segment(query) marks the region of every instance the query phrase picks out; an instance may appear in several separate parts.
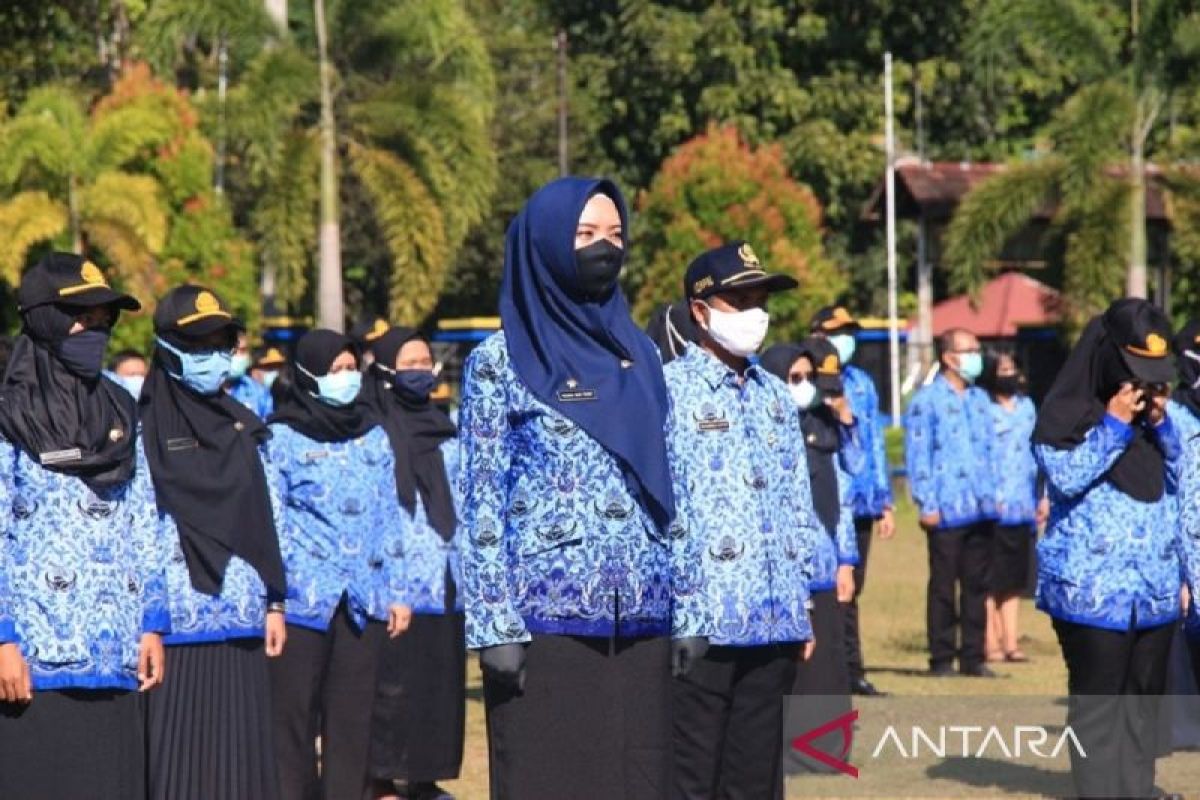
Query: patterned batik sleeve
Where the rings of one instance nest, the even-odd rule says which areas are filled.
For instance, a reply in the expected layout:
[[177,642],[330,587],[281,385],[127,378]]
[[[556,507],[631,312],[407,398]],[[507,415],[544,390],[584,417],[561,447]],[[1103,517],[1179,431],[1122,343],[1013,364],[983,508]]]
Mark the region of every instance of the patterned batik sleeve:
[[839,437],[838,466],[850,478],[861,474],[863,470],[870,468],[868,452],[864,446],[864,426],[856,419],[851,425],[838,425]]
[[146,633],[169,633],[171,629],[166,572],[174,547],[174,527],[166,516],[158,512],[148,464],[140,440],[137,446],[137,466],[129,491],[128,500],[130,508],[130,537],[139,562],[142,608],[142,630]]
[[[286,537],[286,528],[288,524],[287,508],[284,500],[285,484],[283,475],[273,459],[272,454],[268,446],[264,445],[259,447],[259,452],[267,484],[275,529],[282,558],[283,542]],[[267,592],[267,602],[275,602],[284,601],[286,597],[286,592],[281,596],[275,597],[268,587]]]
[[921,516],[928,516],[940,512],[934,478],[934,466],[932,462],[932,449],[935,421],[932,408],[925,389],[914,397],[905,418],[905,446],[906,464],[911,494]]
[[1035,456],[1049,484],[1056,492],[1065,497],[1075,497],[1085,492],[1109,470],[1126,448],[1133,435],[1133,428],[1107,413],[1086,435],[1083,442],[1071,449],[1062,449],[1044,444],[1036,444],[1034,450]]
[[867,458],[867,468],[873,472],[875,495],[882,500],[884,506],[889,507],[893,506],[893,499],[886,450],[886,441],[882,418],[879,412],[879,398],[874,382],[868,379],[866,383],[866,395],[868,408],[867,417],[859,422],[866,434],[863,439]]
[[682,446],[673,403],[668,416],[666,438],[668,459],[672,480],[676,513],[669,530],[672,566],[672,635],[676,638],[715,635],[716,629],[712,611],[712,605],[707,596],[702,565],[703,553],[702,537],[695,527],[692,496],[694,481],[687,456]]
[[[797,465],[791,472],[792,485],[790,493],[798,526],[804,559],[802,570],[804,578],[802,593],[806,595],[817,571],[816,556],[821,538],[828,535],[816,516],[807,466],[807,454],[798,414],[787,414],[785,440],[794,448],[793,463]],[[807,595],[804,600],[807,607]]]
[[1178,500],[1179,506],[1179,537],[1178,546],[1184,580],[1189,587],[1192,599],[1188,616],[1189,627],[1200,625],[1200,614],[1197,610],[1197,604],[1200,600],[1200,506],[1200,437],[1195,437],[1184,443],[1181,459]]
[[383,569],[383,577],[385,584],[384,597],[388,605],[411,605],[406,579],[406,542],[413,534],[413,518],[399,503],[395,474],[395,454],[388,444],[386,457],[379,467],[381,473],[380,502],[374,505],[378,513],[376,530],[383,539],[382,551],[385,555]]
[[509,569],[505,558],[507,529],[507,488],[511,459],[508,450],[508,420],[507,393],[504,386],[505,365],[500,363],[499,348],[490,348],[486,342],[473,352],[466,363],[460,412],[460,485],[463,507],[462,568],[467,647],[476,649],[503,644],[529,641],[531,637],[515,607]]
[[1174,491],[1178,489],[1183,451],[1183,446],[1179,429],[1169,416],[1165,416],[1160,424],[1152,428],[1159,444],[1165,460],[1167,485],[1170,490]]
[[853,504],[851,498],[851,475],[844,470],[839,459],[836,465],[837,480],[840,502],[840,508],[835,540],[838,566],[843,566],[847,565],[854,566],[858,565],[860,561],[853,515]]
[[11,543],[7,534],[12,518],[12,505],[14,490],[12,480],[16,450],[7,441],[0,441],[0,644],[20,642],[19,629],[11,607],[12,589],[12,562]]

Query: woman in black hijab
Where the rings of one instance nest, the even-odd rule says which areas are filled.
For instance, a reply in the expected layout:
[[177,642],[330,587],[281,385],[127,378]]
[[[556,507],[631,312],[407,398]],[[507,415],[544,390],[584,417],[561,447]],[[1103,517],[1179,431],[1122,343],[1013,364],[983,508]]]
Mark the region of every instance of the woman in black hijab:
[[159,302],[154,318],[157,343],[140,401],[145,448],[162,525],[171,534],[174,556],[167,571],[173,632],[165,638],[174,664],[172,679],[149,705],[150,756],[149,797],[176,800],[215,798],[267,800],[280,796],[271,733],[266,656],[280,655],[286,636],[283,617],[285,588],[277,531],[283,528],[279,475],[265,458],[264,446],[270,434],[256,415],[224,391],[233,350],[242,327],[215,293],[196,285],[173,289]]
[[1181,446],[1178,430],[1166,412],[1167,395],[1174,376],[1170,355],[1171,329],[1164,314],[1145,300],[1123,299],[1089,322],[1040,409],[1033,437],[1035,457],[1047,480],[1051,509],[1045,536],[1038,544],[1037,606],[1051,616],[1067,667],[1070,698],[1068,721],[1087,756],[1083,758],[1071,747],[1073,775],[1078,796],[1147,797],[1154,793],[1155,708],[1165,686],[1168,650],[1180,611],[1180,577],[1189,560],[1180,560],[1189,544],[1180,538],[1177,492]]
[[[405,575],[404,545],[412,519],[398,503],[395,455],[387,434],[372,409],[359,399],[362,378],[360,349],[350,338],[330,330],[314,330],[299,339],[291,366],[291,381],[270,420],[269,457],[281,473],[288,524],[281,537],[287,576],[287,651],[269,664],[280,780],[283,798],[361,798],[368,789],[368,754],[377,669],[384,632],[397,637],[409,626],[410,610]],[[320,771],[314,742],[321,738]]]
[[0,553],[0,797],[29,799],[79,797],[113,800],[145,796],[145,743],[139,692],[159,686],[165,674],[161,633],[169,629],[164,576],[165,557],[146,471],[137,467],[139,449],[134,399],[121,387],[101,374],[106,347],[120,310],[138,310],[137,300],[113,290],[97,266],[75,254],[53,253],[24,274],[17,294],[22,323],[0,391],[0,498],[4,535]]
[[405,546],[406,587],[414,616],[407,634],[384,644],[372,725],[371,772],[377,797],[436,798],[444,795],[435,782],[458,777],[462,759],[465,721],[465,654],[464,621],[458,590],[461,579],[456,506],[452,489],[457,459],[456,426],[429,398],[436,383],[432,353],[428,341],[415,329],[395,326],[369,344],[375,357],[366,374],[363,396],[382,422],[396,455],[396,479],[401,507],[413,518]]

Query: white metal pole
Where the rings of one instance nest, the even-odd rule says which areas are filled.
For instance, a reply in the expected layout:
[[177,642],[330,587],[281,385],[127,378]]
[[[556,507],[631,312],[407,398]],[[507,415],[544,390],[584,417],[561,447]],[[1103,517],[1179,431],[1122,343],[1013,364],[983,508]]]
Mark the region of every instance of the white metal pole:
[[892,56],[888,51],[884,56],[885,138],[886,166],[885,181],[886,205],[886,233],[889,329],[890,395],[890,408],[893,427],[900,427],[900,374],[899,329],[897,297],[896,230],[895,207],[895,149],[893,115]]

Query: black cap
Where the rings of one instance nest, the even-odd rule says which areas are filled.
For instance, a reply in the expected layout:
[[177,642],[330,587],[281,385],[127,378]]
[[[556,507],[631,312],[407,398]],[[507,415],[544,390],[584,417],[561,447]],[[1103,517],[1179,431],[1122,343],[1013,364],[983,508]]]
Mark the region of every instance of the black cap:
[[142,306],[132,296],[115,291],[109,285],[103,273],[95,264],[76,254],[56,252],[44,257],[23,276],[17,294],[19,310],[23,312],[32,308],[53,303],[86,307],[110,305],[123,310],[138,311]]
[[257,369],[268,369],[281,367],[287,364],[287,358],[282,349],[273,345],[268,346],[263,346],[255,349],[253,356],[252,368]]
[[736,241],[708,250],[693,260],[687,269],[684,280],[684,292],[688,300],[703,299],[722,292],[746,288],[765,288],[769,293],[793,289],[798,286],[798,281],[792,277],[780,274],[769,274],[762,269],[758,258],[749,244],[743,241]]
[[154,314],[154,325],[156,333],[173,332],[189,338],[201,337],[223,329],[230,329],[231,333],[243,331],[244,325],[233,316],[229,308],[215,292],[200,286],[184,285],[172,290],[160,300]]
[[828,335],[834,335],[840,333],[852,333],[861,330],[861,325],[848,311],[845,306],[826,306],[820,309],[815,313],[810,326],[810,330],[815,333],[819,332]]
[[382,317],[370,317],[362,319],[352,327],[349,333],[350,338],[354,339],[362,348],[368,345],[387,333],[392,327],[388,320]]
[[841,394],[844,390],[841,372],[841,364],[837,349],[827,339],[813,336],[802,341],[798,344],[802,355],[807,356],[814,366],[813,383],[825,394]]
[[1134,298],[1125,298],[1112,304],[1104,314],[1103,325],[1108,335],[1116,345],[1126,365],[1137,379],[1149,383],[1172,383],[1175,378],[1175,370],[1169,343],[1173,336],[1169,320],[1161,310],[1148,301]]

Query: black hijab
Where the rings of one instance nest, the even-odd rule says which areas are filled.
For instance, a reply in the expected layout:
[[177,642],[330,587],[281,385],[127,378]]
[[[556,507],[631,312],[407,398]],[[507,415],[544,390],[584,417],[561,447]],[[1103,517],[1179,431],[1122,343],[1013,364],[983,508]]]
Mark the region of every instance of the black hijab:
[[1179,378],[1179,382],[1172,395],[1173,399],[1190,409],[1192,413],[1200,416],[1200,320],[1191,320],[1183,327],[1173,340],[1173,348],[1176,355],[1176,365]]
[[[808,410],[798,409],[801,429],[805,444],[814,510],[830,536],[835,536],[840,516],[840,496],[834,459],[840,447],[840,424],[829,407],[823,402]],[[814,369],[811,381],[817,382],[816,368],[831,352],[836,359],[836,351],[827,340],[811,337],[798,345],[789,343],[773,345],[760,358],[761,366],[786,383],[792,366],[801,356],[807,357]]]
[[[258,447],[271,435],[254,413],[223,391],[213,396],[200,395],[167,373],[181,374],[179,357],[160,345],[155,350],[139,401],[147,457],[159,507],[174,518],[193,587],[210,595],[219,594],[230,558],[235,554],[256,569],[272,597],[285,597],[285,576],[268,486]],[[162,299],[155,314],[155,333],[173,347],[186,351],[194,348],[198,336],[177,322],[192,313],[196,297],[206,293],[196,287],[180,287]],[[228,329],[231,347],[236,338],[236,324],[211,315],[197,320],[199,324],[219,322]]]
[[682,299],[673,303],[660,305],[652,314],[646,326],[646,333],[657,346],[664,364],[668,363],[681,355],[688,344],[699,342],[699,334],[687,302]]
[[415,510],[418,493],[430,524],[446,542],[453,537],[456,525],[453,497],[440,447],[444,441],[454,438],[457,432],[452,420],[426,397],[419,398],[405,392],[394,380],[394,366],[399,352],[406,342],[424,338],[415,328],[393,327],[369,345],[376,359],[367,371],[367,382],[362,399],[372,407],[387,433],[395,455],[395,475],[400,503],[411,515]]
[[344,351],[349,350],[361,368],[361,348],[350,338],[327,328],[308,331],[297,343],[285,388],[276,399],[275,412],[269,417],[269,423],[283,423],[311,439],[322,442],[340,442],[359,438],[377,424],[374,414],[361,399],[347,406],[334,406],[317,399],[317,382],[297,366],[318,377],[327,374],[334,360]]
[[0,391],[0,435],[46,469],[79,478],[98,494],[128,482],[135,474],[136,408],[129,393],[106,377],[84,378],[72,373],[55,354],[56,349],[68,336],[75,317],[83,309],[49,303],[27,308],[22,313],[23,330],[16,339]]
[[[1072,449],[1082,443],[1087,433],[1104,418],[1109,399],[1119,390],[1122,383],[1141,380],[1119,348],[1136,335],[1126,329],[1127,313],[1137,304],[1150,305],[1145,301],[1124,299],[1116,302],[1104,314],[1092,317],[1056,378],[1039,411],[1032,441],[1062,449]],[[1165,460],[1157,440],[1147,425],[1137,420],[1133,422],[1135,435],[1126,449],[1109,470],[1106,477],[1117,489],[1134,499],[1144,502],[1154,502],[1162,497],[1165,487]],[[1138,306],[1144,316],[1161,317],[1161,313]],[[1163,317],[1157,324],[1170,336],[1166,321]]]

